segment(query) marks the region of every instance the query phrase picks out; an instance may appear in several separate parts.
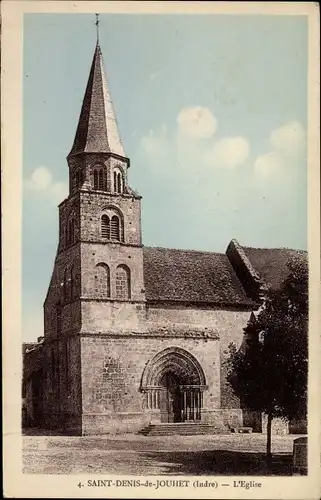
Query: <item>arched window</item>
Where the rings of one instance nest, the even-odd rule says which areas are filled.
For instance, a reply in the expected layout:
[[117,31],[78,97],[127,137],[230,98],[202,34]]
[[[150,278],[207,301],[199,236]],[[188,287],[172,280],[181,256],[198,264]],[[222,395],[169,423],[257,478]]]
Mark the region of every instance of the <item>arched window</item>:
[[98,176],[98,180],[99,190],[104,190],[104,177],[102,168],[99,172]]
[[74,298],[75,294],[75,282],[74,269],[74,265],[72,265],[70,269],[70,295],[71,301]]
[[120,173],[118,173],[117,176],[117,185],[118,193],[121,193],[122,191],[122,178]]
[[117,192],[117,172],[115,171],[113,172],[114,188],[114,192]]
[[65,303],[67,300],[67,291],[68,293],[67,284],[67,269],[64,270],[63,279],[63,299]]
[[106,239],[110,239],[110,220],[108,215],[104,214],[101,218],[101,234],[102,238]]
[[117,169],[115,169],[113,173],[114,192],[117,193],[122,193],[123,189],[123,176],[121,172]]
[[96,265],[95,272],[96,272],[95,277],[95,290],[99,297],[100,298],[110,298],[110,270],[108,265],[104,263],[100,263]]
[[110,233],[110,239],[116,241],[120,241],[120,223],[119,218],[117,215],[113,215],[111,219],[111,223],[110,228],[111,228]]
[[64,298],[65,302],[69,302],[70,301],[72,297],[71,292],[72,294],[72,285],[73,287],[72,280],[72,274],[71,276],[72,271],[70,268],[69,273],[67,268],[66,268],[64,272]]
[[94,189],[105,191],[107,190],[107,185],[106,172],[104,167],[99,165],[94,169],[93,175],[94,179]]
[[112,241],[117,242],[123,241],[124,237],[123,226],[123,220],[120,212],[116,209],[111,207],[103,209],[103,214],[101,217],[101,236],[103,239],[107,239]]
[[115,281],[116,288],[116,298],[119,299],[130,299],[131,297],[131,287],[130,272],[129,268],[125,265],[119,265],[116,270],[116,283]]
[[68,222],[66,234],[66,244],[69,245],[73,244],[75,241],[75,221],[74,219],[70,219]]
[[74,187],[76,190],[80,188],[82,185],[84,180],[83,176],[83,172],[82,169],[79,168],[76,172],[74,178]]
[[94,172],[94,189],[98,189],[98,173],[96,169]]

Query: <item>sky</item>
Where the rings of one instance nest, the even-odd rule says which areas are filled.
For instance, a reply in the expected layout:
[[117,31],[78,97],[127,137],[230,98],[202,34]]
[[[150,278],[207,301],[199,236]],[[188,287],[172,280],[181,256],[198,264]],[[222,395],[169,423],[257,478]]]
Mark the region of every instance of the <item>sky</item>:
[[[307,249],[307,180],[306,149],[307,101],[307,18],[303,16],[229,15],[149,15],[101,14],[100,19],[100,41],[105,68],[125,152],[130,159],[129,185],[142,195],[142,229],[144,245],[224,252],[233,237],[246,246]],[[96,42],[95,14],[24,14],[23,118],[23,341],[34,340],[43,334],[43,305],[53,267],[58,237],[58,205],[68,194],[68,170],[66,159],[72,145]]]

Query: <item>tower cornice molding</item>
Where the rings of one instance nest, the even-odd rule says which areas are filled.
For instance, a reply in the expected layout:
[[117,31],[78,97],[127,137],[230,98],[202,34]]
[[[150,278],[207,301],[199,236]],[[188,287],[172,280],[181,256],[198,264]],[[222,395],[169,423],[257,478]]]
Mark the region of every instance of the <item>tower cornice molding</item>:
[[74,154],[69,154],[66,158],[67,162],[70,160],[85,157],[103,156],[107,159],[111,158],[115,158],[115,159],[126,163],[127,168],[130,168],[130,158],[126,156],[122,156],[118,154],[111,152],[97,152],[81,151],[83,152],[72,153]]

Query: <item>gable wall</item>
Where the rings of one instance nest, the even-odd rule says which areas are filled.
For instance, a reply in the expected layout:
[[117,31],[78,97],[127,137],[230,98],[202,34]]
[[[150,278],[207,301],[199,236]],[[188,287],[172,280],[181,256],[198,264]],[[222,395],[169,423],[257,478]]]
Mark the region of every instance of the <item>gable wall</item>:
[[[148,306],[147,311],[147,323],[151,322],[166,326],[173,325],[179,325],[188,329],[190,327],[202,327],[216,330],[220,340],[220,353],[221,375],[220,379],[221,397],[221,408],[239,408],[239,401],[234,395],[226,382],[226,370],[223,364],[227,357],[228,346],[230,342],[234,342],[239,349],[243,340],[243,329],[246,325],[251,313],[250,311],[235,311],[219,309],[205,309],[188,307],[177,304],[176,306],[157,306]],[[203,348],[206,349],[206,343]]]

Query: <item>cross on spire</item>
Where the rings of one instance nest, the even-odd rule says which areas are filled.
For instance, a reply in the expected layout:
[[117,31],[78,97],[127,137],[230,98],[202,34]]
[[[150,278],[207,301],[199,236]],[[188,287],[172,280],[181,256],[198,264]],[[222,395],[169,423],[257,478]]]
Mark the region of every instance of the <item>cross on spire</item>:
[[99,14],[97,13],[94,15],[96,16],[96,20],[95,24],[96,28],[97,40],[97,45],[99,42],[99,22],[100,24],[99,18]]

